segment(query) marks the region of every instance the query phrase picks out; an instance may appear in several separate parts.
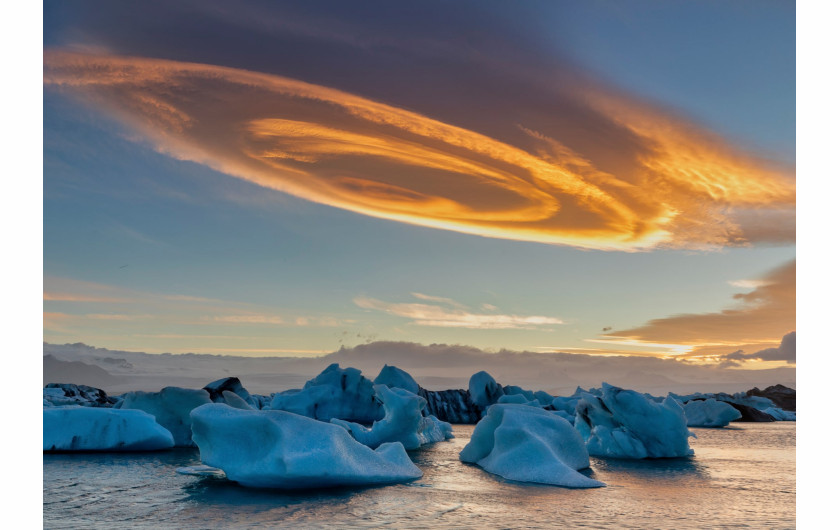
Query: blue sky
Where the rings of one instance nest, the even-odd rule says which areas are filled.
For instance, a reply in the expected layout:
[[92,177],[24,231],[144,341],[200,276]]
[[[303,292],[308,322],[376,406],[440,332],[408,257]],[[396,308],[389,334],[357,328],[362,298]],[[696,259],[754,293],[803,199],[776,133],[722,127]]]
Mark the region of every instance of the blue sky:
[[[795,328],[794,308],[767,316],[766,278],[795,259],[795,242],[785,232],[764,234],[790,220],[772,216],[790,206],[774,202],[752,221],[749,245],[697,243],[704,216],[672,231],[684,237],[645,248],[610,251],[506,237],[486,237],[399,222],[290,195],[167,152],[156,137],[119,112],[120,99],[47,85],[44,103],[44,213],[45,341],[82,342],[109,348],[150,351],[311,355],[375,339],[466,344],[489,349],[615,353],[712,355],[767,347]],[[44,38],[47,49],[110,56],[122,55],[192,62],[262,72],[344,91],[515,144],[522,128],[541,127],[620,177],[622,169],[598,141],[630,142],[581,108],[591,85],[623,102],[640,100],[687,131],[703,129],[743,157],[770,158],[773,171],[792,178],[795,159],[795,6],[793,2],[633,3],[581,2],[440,6],[420,13],[372,2],[364,9],[332,4],[250,4],[233,14],[223,4],[73,3],[45,2]],[[726,309],[754,316],[762,325],[739,336],[710,328],[704,340],[657,338],[657,329],[621,334],[673,316],[717,314]],[[227,117],[224,93],[214,94],[218,115]],[[552,100],[554,86],[563,91],[563,105]],[[737,222],[736,207],[727,203],[722,209]],[[195,114],[208,122],[216,113]],[[752,299],[732,296],[759,291]],[[410,172],[402,180],[424,176]]]

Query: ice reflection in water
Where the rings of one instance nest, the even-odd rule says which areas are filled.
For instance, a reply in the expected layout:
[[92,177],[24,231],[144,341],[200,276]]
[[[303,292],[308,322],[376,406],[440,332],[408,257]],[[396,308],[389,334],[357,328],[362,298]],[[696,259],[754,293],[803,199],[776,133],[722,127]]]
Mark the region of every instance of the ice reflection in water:
[[106,526],[205,528],[252,527],[370,527],[393,526],[403,528],[454,527],[509,527],[666,528],[741,526],[762,528],[795,527],[795,423],[781,423],[747,424],[725,429],[694,429],[699,439],[690,441],[697,455],[689,458],[638,461],[592,458],[592,469],[585,474],[608,484],[606,488],[578,490],[511,482],[460,462],[457,455],[469,439],[473,426],[455,426],[456,439],[410,453],[415,463],[424,471],[424,477],[412,483],[383,487],[334,489],[305,492],[285,492],[244,488],[220,478],[176,474],[176,468],[201,464],[195,449],[140,454],[44,455],[44,527],[51,528]]

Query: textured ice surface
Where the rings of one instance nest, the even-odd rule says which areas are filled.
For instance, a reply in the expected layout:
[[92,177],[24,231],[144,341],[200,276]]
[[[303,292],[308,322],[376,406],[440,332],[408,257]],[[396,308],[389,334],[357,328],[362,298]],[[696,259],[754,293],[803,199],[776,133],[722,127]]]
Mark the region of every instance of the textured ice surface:
[[120,407],[122,409],[135,409],[142,410],[154,416],[157,422],[172,433],[176,446],[183,447],[190,447],[195,445],[192,440],[190,413],[194,408],[211,402],[208,392],[202,389],[188,389],[176,387],[167,387],[158,392],[130,392],[125,395]]
[[710,398],[705,400],[694,400],[687,402],[684,407],[688,427],[723,427],[727,425],[732,421],[741,417],[741,413],[729,404],[718,401],[714,398]]
[[452,429],[450,424],[438,420],[433,416],[423,417],[422,412],[426,404],[426,400],[407,390],[399,388],[390,388],[384,385],[375,385],[376,397],[381,401],[385,412],[383,418],[373,423],[372,427],[368,428],[360,424],[332,418],[332,423],[342,426],[358,441],[370,447],[375,448],[386,442],[399,442],[407,449],[416,449],[423,445],[441,441],[452,437]]
[[156,422],[153,416],[142,411],[72,406],[43,408],[43,451],[145,451],[165,449],[173,447],[174,443],[171,433]]
[[418,384],[410,374],[394,366],[386,365],[385,364],[382,369],[374,381],[375,385],[383,384],[391,388],[400,388],[416,394],[418,394],[420,388]]
[[385,443],[374,450],[354,440],[344,428],[285,411],[248,411],[214,403],[198,407],[191,413],[194,436],[203,463],[223,470],[228,478],[245,486],[290,489],[297,489],[352,485],[383,484],[411,481],[422,476],[422,472],[410,460],[401,443]]
[[583,392],[577,404],[575,426],[582,436],[590,455],[624,458],[654,458],[687,456],[693,454],[688,443],[689,433],[685,414],[681,405],[670,396],[659,403],[649,397],[631,390],[626,390],[603,383],[600,396]]
[[580,474],[578,470],[589,467],[589,457],[581,436],[569,422],[555,414],[536,407],[516,404],[497,404],[488,408],[486,416],[477,424],[470,441],[460,453],[460,459],[465,462],[476,463],[487,471],[511,480],[548,484],[576,488],[600,487],[605,484]]
[[306,383],[303,389],[287,391],[274,396],[270,406],[271,410],[282,410],[325,421],[334,418],[364,423],[371,423],[383,417],[383,410],[375,395],[372,382],[361,374],[360,370],[350,367],[342,370],[338,364],[332,364],[316,377]]

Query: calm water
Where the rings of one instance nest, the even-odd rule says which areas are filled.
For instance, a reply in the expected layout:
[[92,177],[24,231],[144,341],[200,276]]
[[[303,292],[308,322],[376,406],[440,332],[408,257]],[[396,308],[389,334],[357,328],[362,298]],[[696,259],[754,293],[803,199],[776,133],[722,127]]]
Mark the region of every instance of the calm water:
[[332,528],[392,526],[402,528],[454,527],[507,528],[568,527],[605,528],[718,528],[722,527],[795,528],[795,422],[741,424],[724,429],[692,429],[699,437],[690,441],[696,453],[694,458],[640,461],[592,458],[592,468],[587,474],[608,484],[606,488],[575,490],[510,482],[458,461],[458,453],[468,441],[474,426],[455,426],[456,438],[410,454],[425,476],[410,484],[360,489],[342,489],[294,494],[245,488],[220,478],[179,475],[177,467],[200,464],[197,450],[177,450],[157,453],[44,455],[44,528],[186,528],[261,527]]

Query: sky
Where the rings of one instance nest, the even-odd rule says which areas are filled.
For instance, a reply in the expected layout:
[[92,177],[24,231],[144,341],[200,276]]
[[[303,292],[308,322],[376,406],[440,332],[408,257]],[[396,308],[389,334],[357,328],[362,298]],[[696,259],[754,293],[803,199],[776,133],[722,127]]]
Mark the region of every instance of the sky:
[[795,364],[796,294],[796,111],[795,2],[429,2],[411,5],[387,2],[63,2],[44,2],[44,341],[148,352],[315,356],[379,340],[468,345],[481,349],[665,357],[732,368],[772,368]]

